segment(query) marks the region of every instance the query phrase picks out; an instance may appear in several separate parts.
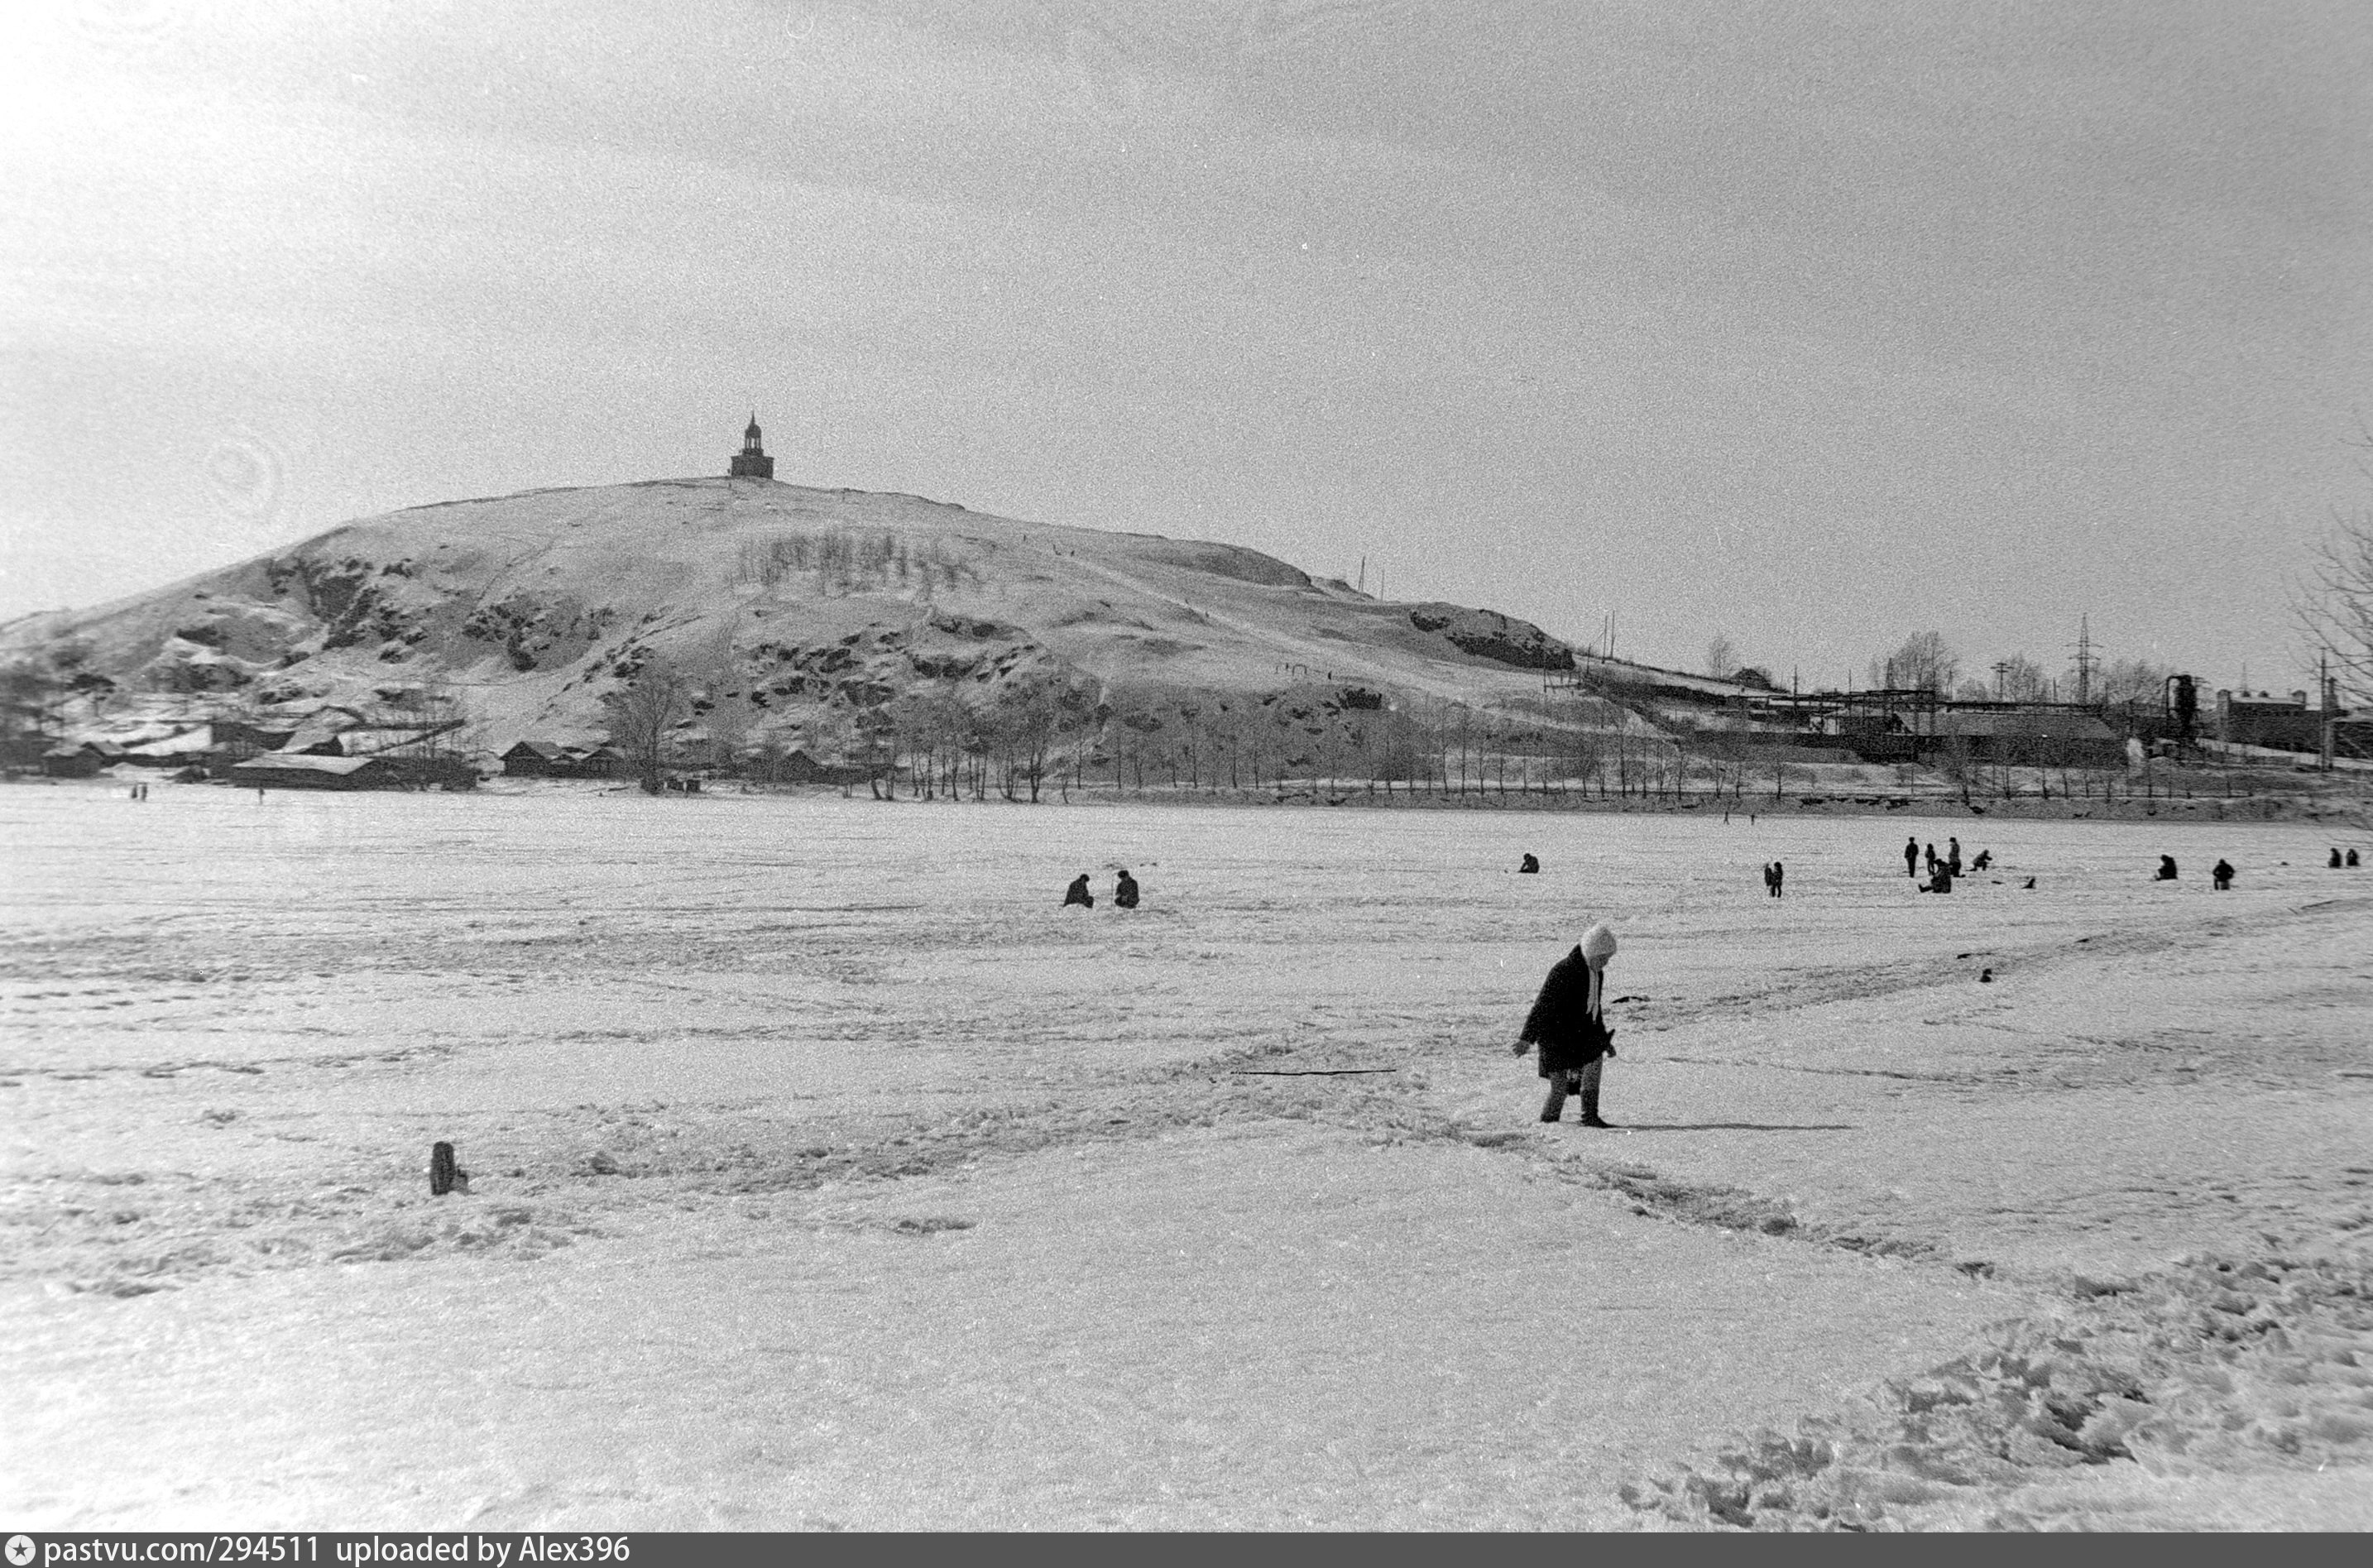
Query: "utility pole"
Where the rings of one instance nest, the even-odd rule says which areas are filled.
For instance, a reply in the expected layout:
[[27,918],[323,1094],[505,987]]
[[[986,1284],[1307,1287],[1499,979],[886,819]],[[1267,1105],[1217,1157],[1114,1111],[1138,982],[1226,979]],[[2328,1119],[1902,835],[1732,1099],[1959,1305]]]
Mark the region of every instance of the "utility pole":
[[2092,674],[2097,662],[2094,646],[2089,635],[2089,615],[2080,615],[2080,631],[2075,651],[2076,691],[2075,701],[2080,706],[2088,705],[2091,699]]
[[2321,709],[2321,722],[2320,726],[2320,766],[2321,771],[2331,772],[2334,766],[2334,720],[2336,705],[2336,682],[2329,672],[2328,654],[2319,654],[2319,683]]

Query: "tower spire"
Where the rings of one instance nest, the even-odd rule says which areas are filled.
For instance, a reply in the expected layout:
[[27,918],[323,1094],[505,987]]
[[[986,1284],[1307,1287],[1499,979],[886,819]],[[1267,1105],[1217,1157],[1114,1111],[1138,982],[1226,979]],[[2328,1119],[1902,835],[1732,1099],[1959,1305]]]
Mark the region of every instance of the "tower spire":
[[773,459],[764,452],[761,429],[753,408],[749,424],[744,432],[744,442],[742,451],[731,459],[729,470],[730,476],[739,478],[773,479]]

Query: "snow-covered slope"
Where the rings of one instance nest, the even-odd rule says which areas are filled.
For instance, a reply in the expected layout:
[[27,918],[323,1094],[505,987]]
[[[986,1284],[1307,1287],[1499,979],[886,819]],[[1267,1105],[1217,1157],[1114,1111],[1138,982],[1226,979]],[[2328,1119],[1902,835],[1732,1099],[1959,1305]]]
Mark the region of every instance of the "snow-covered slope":
[[1539,693],[1543,673],[1572,668],[1572,651],[1531,624],[1460,605],[1386,603],[1244,547],[1016,521],[911,497],[713,478],[552,490],[417,508],[349,523],[286,551],[93,609],[28,617],[0,633],[11,648],[73,647],[77,668],[114,683],[117,691],[239,698],[285,711],[427,687],[458,692],[496,746],[530,734],[568,740],[599,732],[602,696],[654,654],[717,673],[712,696],[742,706],[750,735],[786,731],[820,708],[863,710],[922,683],[953,687],[979,705],[1034,677],[1174,691],[1265,692],[1312,682],[1479,705]]

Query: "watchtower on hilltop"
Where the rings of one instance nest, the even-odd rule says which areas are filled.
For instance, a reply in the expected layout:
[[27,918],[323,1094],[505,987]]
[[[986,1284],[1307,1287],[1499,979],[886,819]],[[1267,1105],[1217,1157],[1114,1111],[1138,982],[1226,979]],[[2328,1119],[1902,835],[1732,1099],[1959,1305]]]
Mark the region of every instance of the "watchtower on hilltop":
[[753,412],[751,420],[745,431],[743,449],[730,460],[730,477],[773,479],[774,460],[763,451],[761,429]]

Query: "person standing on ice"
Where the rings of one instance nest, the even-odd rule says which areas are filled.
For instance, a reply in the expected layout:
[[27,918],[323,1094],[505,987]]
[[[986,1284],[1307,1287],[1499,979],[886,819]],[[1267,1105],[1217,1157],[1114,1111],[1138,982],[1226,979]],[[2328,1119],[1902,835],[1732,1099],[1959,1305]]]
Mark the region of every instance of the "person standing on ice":
[[1919,846],[1916,837],[1908,838],[1903,854],[1908,877],[1917,880],[1919,859]]
[[1765,876],[1769,895],[1775,898],[1783,896],[1784,867],[1783,862],[1775,860],[1767,867]]
[[1063,903],[1065,907],[1077,906],[1093,908],[1094,902],[1093,896],[1089,888],[1089,878],[1087,873],[1081,873],[1068,886]]
[[2212,878],[2215,890],[2219,891],[2228,890],[2236,874],[2235,869],[2226,860],[2220,859],[2212,869]]
[[1948,837],[1948,846],[1945,862],[1950,869],[1954,876],[1958,877],[1963,873],[1963,865],[1960,847],[1957,837]]
[[1560,1122],[1566,1095],[1579,1092],[1583,1101],[1581,1126],[1604,1129],[1609,1125],[1599,1117],[1599,1094],[1604,1059],[1615,1054],[1611,1035],[1603,1020],[1604,970],[1618,948],[1613,931],[1602,922],[1588,927],[1572,951],[1551,968],[1529,1013],[1513,1052],[1521,1056],[1531,1046],[1539,1048],[1538,1075],[1549,1082],[1549,1091],[1539,1117],[1543,1122]]

